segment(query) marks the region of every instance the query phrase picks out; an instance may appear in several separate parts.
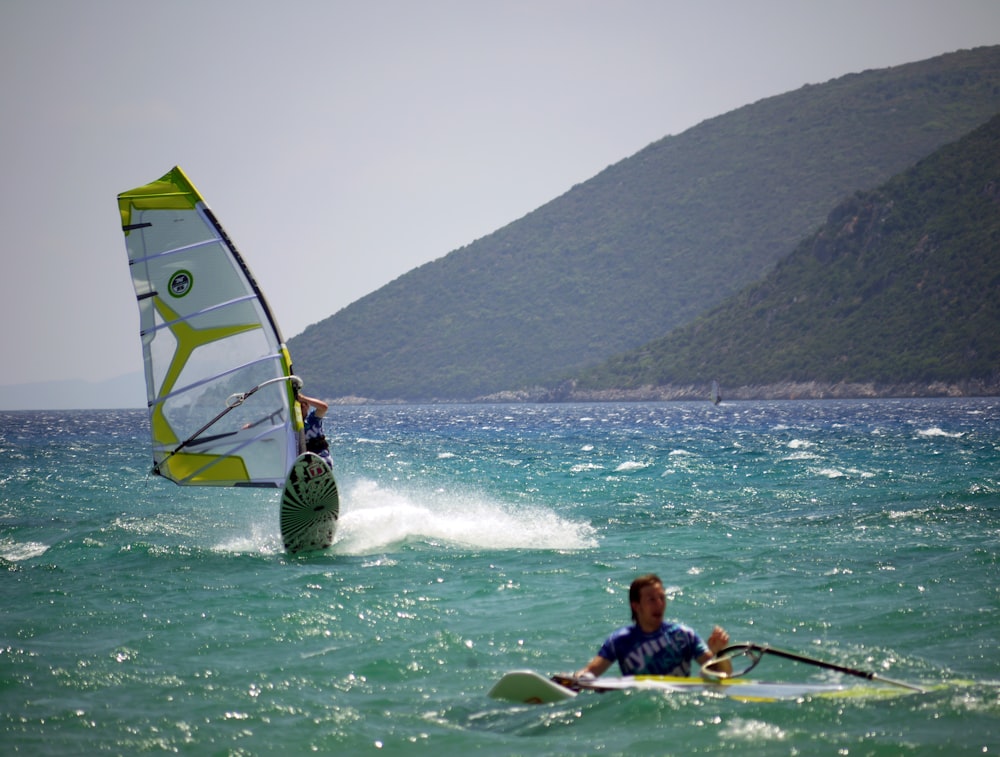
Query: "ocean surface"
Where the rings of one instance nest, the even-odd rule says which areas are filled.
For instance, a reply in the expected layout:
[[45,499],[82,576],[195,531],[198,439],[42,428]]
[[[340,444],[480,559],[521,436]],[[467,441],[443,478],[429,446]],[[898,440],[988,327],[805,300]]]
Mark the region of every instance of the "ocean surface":
[[[1000,752],[1000,399],[882,401],[333,407],[326,421],[341,489],[342,513],[335,547],[327,553],[290,557],[280,548],[276,490],[181,488],[151,475],[146,411],[0,412],[0,743],[5,754],[428,755],[980,755]],[[526,667],[547,674],[575,671],[594,655],[607,633],[628,621],[627,586],[636,575],[652,571],[662,576],[671,598],[668,613],[704,634],[720,623],[735,641],[758,642],[930,688],[923,693],[798,701],[742,702],[709,694],[587,693],[563,704],[519,706],[493,700],[486,693],[503,672]],[[762,680],[870,682],[767,656],[751,675]]]

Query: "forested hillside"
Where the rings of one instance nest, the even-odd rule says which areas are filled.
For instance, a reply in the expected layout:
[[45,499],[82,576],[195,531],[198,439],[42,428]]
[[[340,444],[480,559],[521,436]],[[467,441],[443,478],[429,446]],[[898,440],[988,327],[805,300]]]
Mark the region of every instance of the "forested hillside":
[[700,316],[748,284],[760,279],[823,223],[831,207],[857,191],[875,187],[940,147],[976,128],[1000,110],[1000,46],[959,52],[918,63],[854,74],[754,103],[652,144],[521,219],[484,238],[406,274],[290,340],[295,367],[315,393],[330,398],[357,396],[375,399],[467,399],[517,387],[547,383],[662,336]]
[[1000,119],[1000,115],[958,142],[948,145],[874,191],[860,192],[834,208],[822,229],[801,243],[765,280],[744,290],[710,314],[654,342],[585,374],[577,384],[578,389],[703,385],[716,378],[739,396],[759,385],[806,384],[868,384],[881,393],[913,385],[965,386],[967,391],[1000,387]]

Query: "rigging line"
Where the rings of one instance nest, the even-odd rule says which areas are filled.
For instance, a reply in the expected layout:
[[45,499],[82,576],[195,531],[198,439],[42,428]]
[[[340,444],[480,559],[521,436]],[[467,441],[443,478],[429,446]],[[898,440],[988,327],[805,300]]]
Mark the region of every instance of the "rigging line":
[[246,428],[254,428],[263,423],[270,421],[273,425],[277,422],[275,420],[276,416],[280,420],[284,420],[282,418],[285,408],[282,407],[264,416],[258,420],[248,423]]
[[[272,353],[219,373],[210,375],[200,380],[174,390],[167,394],[156,397],[152,402],[147,403],[150,408],[211,382],[221,379],[253,366],[271,361],[280,361],[282,356],[278,353]],[[282,380],[281,376],[271,380]]]
[[[263,432],[225,454],[230,455],[247,444],[258,441],[266,437],[272,431],[283,427],[285,408],[278,408],[256,421],[244,424],[241,430],[247,430],[255,428],[266,422],[270,422],[270,427]],[[189,446],[213,444],[221,440],[236,436],[240,431],[230,431],[207,436],[201,436],[190,442]]]
[[[242,441],[238,444],[215,456],[201,467],[191,473],[178,483],[186,483],[195,479],[206,471],[221,463],[224,458],[233,457],[242,450],[257,442],[265,439],[281,428],[280,426],[272,426],[253,437]],[[245,483],[244,486],[257,487],[277,487],[276,483]],[[210,439],[217,441],[228,435],[221,435]],[[200,438],[197,442],[203,442]]]
[[301,381],[297,376],[292,375],[273,378],[261,383],[244,393],[237,393],[227,398],[227,407],[170,452],[158,463],[154,465],[153,472],[159,474],[160,466],[196,439],[205,431],[216,423],[233,409],[239,406],[248,398],[265,386],[278,382],[287,381]]

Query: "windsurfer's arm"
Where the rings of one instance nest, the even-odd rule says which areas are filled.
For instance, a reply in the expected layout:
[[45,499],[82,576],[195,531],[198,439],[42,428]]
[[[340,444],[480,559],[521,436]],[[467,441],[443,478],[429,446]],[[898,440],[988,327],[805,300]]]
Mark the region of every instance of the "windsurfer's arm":
[[611,665],[612,661],[597,655],[583,668],[575,674],[577,678],[589,676],[598,677],[604,673]]
[[299,393],[298,397],[299,401],[304,402],[311,406],[317,418],[321,418],[324,417],[328,409],[328,404],[321,400],[309,397]]
[[[715,656],[729,644],[730,637],[726,631],[719,626],[715,626],[707,641],[709,651],[699,657],[697,661],[702,665],[715,658]],[[714,667],[717,671],[728,674],[732,673],[732,664],[730,660],[722,660]]]

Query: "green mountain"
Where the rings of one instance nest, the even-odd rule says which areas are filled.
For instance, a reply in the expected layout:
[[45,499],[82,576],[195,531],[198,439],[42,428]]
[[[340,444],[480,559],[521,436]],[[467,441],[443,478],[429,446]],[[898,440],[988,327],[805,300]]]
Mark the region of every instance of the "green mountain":
[[738,396],[755,394],[755,386],[792,384],[794,393],[807,383],[854,385],[846,393],[859,394],[858,384],[872,385],[867,391],[910,393],[910,387],[958,386],[967,392],[1000,390],[1000,119],[999,115],[964,138],[941,149],[872,192],[860,192],[834,208],[824,226],[798,246],[766,279],[743,290],[710,313],[658,340],[587,372],[576,384],[578,390],[671,385],[675,397],[687,385],[702,386],[701,397],[707,397],[707,382],[716,378]]
[[649,342],[689,322],[764,275],[823,222],[830,208],[857,190],[877,186],[942,145],[959,138],[1000,111],[1000,45],[949,54],[926,61],[850,75],[751,104],[654,143],[508,226],[408,273],[289,340],[297,371],[320,396],[415,400],[473,398],[512,388],[544,384]]

